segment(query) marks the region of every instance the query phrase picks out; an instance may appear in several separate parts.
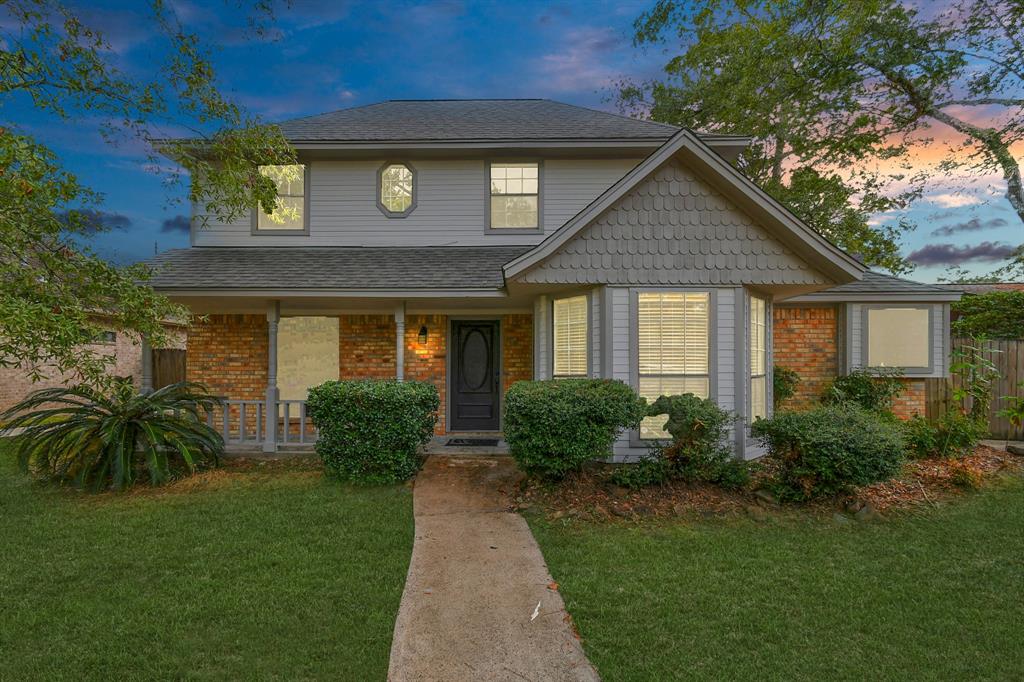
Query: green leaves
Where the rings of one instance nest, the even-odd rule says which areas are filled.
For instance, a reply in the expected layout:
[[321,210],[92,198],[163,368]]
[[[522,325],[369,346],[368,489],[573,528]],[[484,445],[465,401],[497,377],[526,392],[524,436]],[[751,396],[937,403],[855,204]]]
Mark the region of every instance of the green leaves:
[[530,474],[553,480],[561,479],[570,472],[578,470],[590,461],[608,456],[618,433],[624,428],[636,428],[646,413],[646,402],[623,382],[604,379],[552,379],[552,380],[516,382],[506,393],[504,411],[504,434],[512,455],[521,469]]
[[1024,291],[994,291],[988,293],[966,296],[952,304],[952,311],[958,316],[951,324],[953,334],[959,336],[968,336],[981,338],[1012,339],[1024,338]]
[[401,482],[412,478],[421,467],[419,448],[430,440],[437,420],[440,400],[436,386],[428,382],[384,380],[353,380],[349,381],[330,381],[310,389],[307,404],[308,413],[320,432],[315,448],[329,473],[342,479],[365,484],[387,484]]
[[[177,163],[165,176],[171,186],[189,180],[189,199],[198,207],[200,225],[211,219],[231,220],[248,214],[256,204],[272,210],[276,202],[275,183],[259,174],[258,165],[294,163],[295,153],[277,129],[250,117],[220,94],[208,50],[178,22],[172,8],[160,0],[152,1],[153,20],[164,43],[163,53],[155,46],[150,77],[123,73],[103,35],[89,27],[73,10],[56,1],[11,0],[3,4],[8,20],[0,30],[0,101],[30,98],[37,111],[64,119],[79,117],[98,120],[99,130],[112,144],[130,139],[143,146],[153,167],[162,167],[160,155],[168,155]],[[156,346],[166,339],[162,322],[183,319],[188,312],[145,286],[150,274],[146,266],[116,267],[93,255],[86,245],[98,226],[90,217],[102,199],[62,168],[51,149],[13,127],[0,128],[0,366],[20,366],[34,377],[58,372],[97,386],[108,385],[107,369],[113,357],[88,346],[102,328],[125,330],[133,337],[148,336]],[[193,130],[193,140],[160,142],[166,125]],[[259,32],[271,7],[261,0],[253,7],[258,21],[252,25]]]
[[[635,44],[679,42],[661,80],[624,84],[619,93],[620,106],[637,114],[703,131],[751,136],[755,143],[739,158],[739,167],[819,232],[866,262],[899,273],[912,269],[899,255],[899,238],[913,226],[901,220],[878,229],[868,222],[871,216],[904,209],[917,198],[933,174],[949,186],[951,167],[1003,173],[1009,201],[1024,221],[1024,188],[1010,146],[1024,137],[1024,45],[1020,38],[1024,15],[1018,3],[963,0],[947,11],[920,13],[911,5],[893,0],[701,0],[695,2],[660,1],[636,20]],[[950,145],[944,166],[912,173],[912,150],[932,126],[953,129],[960,139]]]
[[119,384],[104,391],[85,385],[68,388],[51,388],[35,392],[0,416],[6,429],[22,431],[11,439],[14,452],[24,468],[45,478],[96,490],[105,487],[122,491],[136,482],[140,469],[145,471],[149,482],[155,486],[165,482],[172,476],[171,460],[178,457],[187,471],[192,472],[201,464],[216,464],[223,451],[223,442],[219,433],[205,423],[205,416],[220,402],[199,385],[185,382],[167,386],[149,394],[138,394],[130,384]]

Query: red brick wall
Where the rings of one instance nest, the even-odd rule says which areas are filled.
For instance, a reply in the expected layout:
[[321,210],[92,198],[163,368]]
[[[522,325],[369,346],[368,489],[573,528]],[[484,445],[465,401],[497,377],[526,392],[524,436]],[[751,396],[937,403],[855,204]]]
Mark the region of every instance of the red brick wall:
[[189,331],[186,347],[186,380],[204,383],[214,394],[234,399],[265,399],[267,381],[268,327],[265,315],[209,315],[205,321],[194,320]]
[[[428,315],[424,316],[408,315],[406,319],[405,346],[405,375],[406,379],[430,382],[437,387],[440,397],[439,419],[435,429],[435,434],[442,435],[446,432],[446,382],[448,317],[444,315]],[[418,336],[421,326],[427,326],[427,340],[425,344],[420,343]]]
[[894,400],[893,411],[896,416],[903,419],[908,419],[916,415],[926,416],[926,408],[925,379],[901,379],[905,390]]
[[396,366],[395,325],[394,317],[389,315],[349,315],[339,317],[339,370],[341,379],[372,378],[386,379],[395,377]]
[[533,316],[529,314],[505,315],[502,319],[503,392],[507,392],[511,385],[518,381],[533,379]]
[[773,318],[773,340],[774,364],[795,370],[801,378],[796,394],[782,405],[783,408],[802,409],[810,407],[817,402],[829,382],[837,375],[839,364],[837,325],[837,312],[835,307],[795,307],[775,306]]
[[[265,394],[267,375],[267,324],[264,315],[210,315],[205,322],[195,322],[189,332],[186,377],[206,384],[216,394],[238,399],[262,399]],[[393,378],[395,374],[395,321],[391,315],[348,315],[339,317],[339,378]],[[405,375],[407,379],[431,382],[437,387],[441,400],[441,411],[436,431],[440,435],[445,433],[448,316],[442,315],[409,315],[406,319],[405,346]],[[532,379],[533,374],[533,325],[532,314],[502,316],[503,391],[516,381]],[[420,343],[419,332],[424,325],[428,331],[426,343]]]

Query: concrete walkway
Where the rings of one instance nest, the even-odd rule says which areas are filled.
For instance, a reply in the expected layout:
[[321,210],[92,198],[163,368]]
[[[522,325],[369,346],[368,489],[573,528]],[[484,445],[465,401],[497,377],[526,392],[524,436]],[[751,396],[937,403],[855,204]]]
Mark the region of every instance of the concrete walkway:
[[463,458],[432,456],[416,480],[414,491],[415,541],[410,568],[397,620],[390,657],[389,680],[599,680],[573,633],[560,595],[555,588],[536,543],[523,517],[509,511],[508,494],[517,479],[514,465],[509,458]]

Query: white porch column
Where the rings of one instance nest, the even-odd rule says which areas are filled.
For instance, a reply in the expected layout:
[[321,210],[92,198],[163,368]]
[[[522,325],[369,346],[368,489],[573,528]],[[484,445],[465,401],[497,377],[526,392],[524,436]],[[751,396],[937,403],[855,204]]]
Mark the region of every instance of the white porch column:
[[405,322],[406,303],[404,301],[395,307],[394,315],[396,326],[396,378],[399,382],[404,381],[405,347],[404,340],[406,327]]
[[277,366],[278,328],[280,317],[280,301],[273,301],[268,307],[267,313],[268,329],[268,363],[267,384],[265,408],[265,431],[263,445],[263,452],[275,452],[277,448],[277,423],[279,392],[277,384]]
[[141,360],[142,364],[141,371],[141,380],[140,392],[143,394],[148,394],[153,392],[153,356],[151,347],[148,339],[144,334],[141,338]]

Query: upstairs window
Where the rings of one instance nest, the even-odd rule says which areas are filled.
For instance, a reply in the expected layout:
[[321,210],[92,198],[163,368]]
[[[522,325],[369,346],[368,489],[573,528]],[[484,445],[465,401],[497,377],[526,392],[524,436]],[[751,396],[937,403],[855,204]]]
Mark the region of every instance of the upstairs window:
[[378,175],[378,208],[386,215],[390,217],[403,217],[409,214],[416,206],[415,172],[411,166],[405,163],[388,163],[380,168]]
[[539,229],[539,163],[491,163],[489,173],[490,195],[489,199],[490,227],[494,229]]
[[751,388],[750,405],[750,420],[767,417],[767,366],[768,362],[767,339],[767,302],[763,299],[751,296],[750,302],[749,356],[750,360],[750,384]]
[[561,299],[556,299],[553,304],[553,376],[558,377],[583,377],[587,375],[587,315],[588,307],[586,295]]
[[[638,393],[652,404],[658,397],[691,393],[702,398],[709,398],[709,342],[710,314],[709,293],[668,292],[664,293],[639,293],[637,303]],[[645,418],[641,423],[640,433],[641,439],[664,439],[670,436],[663,428],[668,418],[664,415]]]
[[307,227],[306,190],[306,177],[307,167],[302,163],[292,165],[268,165],[259,167],[259,172],[274,181],[277,192],[276,206],[273,212],[268,214],[261,207],[257,207],[254,229],[258,232],[272,232],[276,231],[299,232],[305,231]]
[[874,368],[896,368],[921,372],[930,369],[931,326],[929,309],[922,307],[905,307],[871,307],[865,308],[864,320],[866,340],[864,345],[866,366]]

